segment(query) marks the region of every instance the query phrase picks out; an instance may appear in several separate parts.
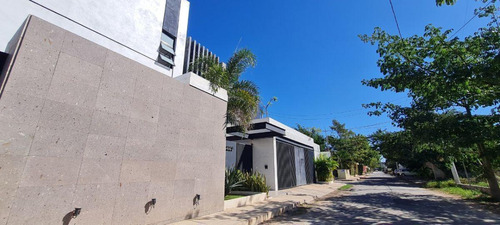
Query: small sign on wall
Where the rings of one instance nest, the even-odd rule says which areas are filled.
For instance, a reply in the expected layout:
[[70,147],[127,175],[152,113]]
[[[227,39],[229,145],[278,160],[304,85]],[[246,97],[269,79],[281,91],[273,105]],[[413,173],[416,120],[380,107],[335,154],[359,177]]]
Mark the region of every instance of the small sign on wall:
[[226,146],[226,151],[231,152],[233,151],[233,146]]

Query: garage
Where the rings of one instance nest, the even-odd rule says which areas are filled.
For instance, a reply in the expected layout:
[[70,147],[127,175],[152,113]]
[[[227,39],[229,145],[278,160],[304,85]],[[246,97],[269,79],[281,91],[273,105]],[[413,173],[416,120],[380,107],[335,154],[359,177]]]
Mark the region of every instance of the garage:
[[277,150],[277,157],[278,187],[280,189],[284,189],[297,186],[314,183],[314,151],[310,148],[306,148],[299,146],[293,144],[282,140],[276,140]]

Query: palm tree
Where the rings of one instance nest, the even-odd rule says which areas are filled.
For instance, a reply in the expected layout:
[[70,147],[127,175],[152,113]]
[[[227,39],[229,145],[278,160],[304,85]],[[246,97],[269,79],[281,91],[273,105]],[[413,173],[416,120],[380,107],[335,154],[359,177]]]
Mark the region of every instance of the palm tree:
[[259,94],[257,86],[253,82],[246,80],[240,80],[240,76],[250,67],[254,67],[256,63],[256,57],[249,49],[242,49],[235,52],[229,60],[225,63],[219,63],[214,57],[203,57],[195,60],[191,66],[191,68],[198,68],[202,77],[211,82],[211,87],[215,92],[220,88],[226,89],[228,92],[228,100],[226,118],[226,127],[228,124],[240,127],[244,131],[250,128],[252,119],[254,118],[258,109],[259,101]]

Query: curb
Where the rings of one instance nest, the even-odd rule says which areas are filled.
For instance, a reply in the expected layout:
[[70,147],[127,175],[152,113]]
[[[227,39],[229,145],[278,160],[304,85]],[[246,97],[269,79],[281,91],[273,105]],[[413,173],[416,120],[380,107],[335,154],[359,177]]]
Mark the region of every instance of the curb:
[[296,208],[303,203],[297,202],[293,202],[295,203],[287,204],[279,208],[276,208],[269,211],[248,219],[247,218],[247,223],[243,222],[243,220],[241,224],[255,225],[264,222],[273,218],[277,216],[283,215],[285,213]]

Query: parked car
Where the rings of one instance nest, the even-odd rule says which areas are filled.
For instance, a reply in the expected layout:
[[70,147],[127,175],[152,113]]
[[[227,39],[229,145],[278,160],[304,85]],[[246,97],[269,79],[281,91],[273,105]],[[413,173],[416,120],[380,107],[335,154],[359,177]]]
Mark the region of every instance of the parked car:
[[413,176],[418,175],[414,172],[410,171],[407,169],[397,169],[399,170],[395,170],[395,174],[398,176]]

